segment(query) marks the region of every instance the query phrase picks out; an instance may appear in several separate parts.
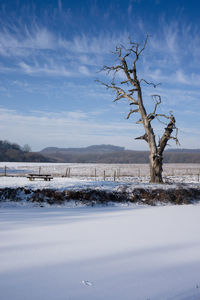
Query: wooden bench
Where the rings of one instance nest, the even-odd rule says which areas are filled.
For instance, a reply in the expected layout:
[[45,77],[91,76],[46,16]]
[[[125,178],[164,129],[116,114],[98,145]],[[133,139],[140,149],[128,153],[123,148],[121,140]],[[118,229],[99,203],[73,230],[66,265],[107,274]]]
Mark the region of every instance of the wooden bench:
[[34,181],[36,179],[44,179],[44,181],[51,181],[49,180],[53,179],[52,175],[48,174],[28,174],[27,178],[31,181]]

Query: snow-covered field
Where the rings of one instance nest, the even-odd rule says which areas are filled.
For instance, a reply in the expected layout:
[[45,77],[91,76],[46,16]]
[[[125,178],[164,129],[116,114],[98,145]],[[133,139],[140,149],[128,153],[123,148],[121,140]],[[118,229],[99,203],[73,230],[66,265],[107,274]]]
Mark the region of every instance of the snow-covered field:
[[[56,176],[61,176],[66,175],[67,169],[71,168],[70,169],[70,176],[79,176],[94,177],[95,175],[102,178],[105,170],[106,177],[113,177],[115,171],[117,176],[121,176],[126,177],[131,176],[144,177],[149,175],[149,164],[93,164],[85,163],[87,164],[79,163],[55,163],[29,163],[23,162],[19,163],[11,162],[0,162],[0,174],[4,174],[6,165],[7,169],[7,173],[12,175],[13,174],[25,174],[33,172],[50,173]],[[200,164],[164,164],[163,167],[164,172],[164,176],[169,176],[192,175],[196,175],[200,174]]]
[[182,206],[148,207],[137,206],[133,207],[81,208],[48,208],[5,208],[0,210],[0,300],[68,300],[95,300],[99,299],[132,300],[200,300],[200,205]]
[[25,187],[29,189],[43,189],[48,188],[61,190],[70,189],[76,189],[93,188],[112,189],[116,186],[119,186],[120,184],[119,182],[105,181],[97,181],[78,179],[72,178],[74,179],[68,178],[54,178],[54,179],[50,181],[38,180],[30,181],[25,177],[7,177],[4,176],[0,177],[0,188],[8,187],[13,188],[21,187]]
[[[69,203],[61,207],[35,207],[33,203],[1,203],[0,208],[0,300],[100,300],[105,299],[113,300],[200,300],[200,204],[193,205],[148,207],[143,205],[124,205],[120,204],[106,207],[74,207]],[[139,176],[132,177],[130,169],[124,170],[125,166],[120,165],[120,176],[115,183],[111,177],[103,181],[101,175],[94,178],[88,175],[96,169],[94,165],[75,164],[71,171],[80,176],[70,178],[60,177],[65,171],[67,165],[49,164],[6,163],[8,170],[19,175],[21,169],[24,174],[31,172],[37,172],[40,167],[43,173],[49,173],[56,175],[52,181],[48,182],[41,180],[30,182],[25,176],[11,177],[0,176],[0,188],[10,187],[14,188],[23,187],[30,189],[42,189],[49,188],[61,190],[89,188],[120,191],[125,185],[127,189],[135,187],[168,189],[186,182],[188,187],[200,188],[198,165],[188,167],[182,165],[182,173],[178,174],[178,167],[167,179],[170,184],[154,185],[148,183],[148,176],[140,176],[148,166],[141,167]],[[101,172],[105,169],[107,174],[119,166],[101,165]],[[5,164],[1,162],[2,171]],[[189,168],[193,170],[190,175]],[[85,175],[84,180],[81,175]]]
[[[0,162],[0,187],[6,187],[4,186],[12,187],[25,186],[29,188],[62,188],[76,186],[89,187],[99,186],[102,188],[107,188],[112,189],[117,186],[125,183],[134,184],[140,184],[144,183],[147,185],[149,181],[149,168],[148,164],[66,164],[44,163],[30,163]],[[165,182],[170,184],[175,183],[185,183],[200,184],[200,164],[164,164],[163,178]],[[51,174],[54,178],[51,182],[37,181],[30,183],[26,177],[30,173]],[[65,177],[66,173],[69,175],[69,168],[70,170],[70,177]],[[6,170],[7,177],[3,176]],[[10,176],[16,176],[14,177],[8,177]],[[115,184],[113,182],[115,178]]]
[[44,189],[69,190],[77,190],[89,188],[96,189],[111,191],[120,191],[124,186],[129,190],[133,190],[133,188],[139,188],[158,189],[160,188],[165,189],[174,188],[178,186],[185,185],[184,181],[187,182],[187,187],[200,188],[200,182],[198,181],[196,176],[189,176],[183,177],[175,178],[170,177],[171,179],[170,184],[162,184],[164,185],[156,184],[151,184],[146,180],[141,181],[137,178],[122,178],[118,181],[107,180],[109,181],[96,180],[89,178],[82,179],[74,178],[65,178],[57,177],[50,181],[37,180],[33,181],[29,181],[29,179],[25,177],[10,177],[0,176],[0,188],[6,188],[4,187],[14,188],[23,187],[34,190],[39,189]]

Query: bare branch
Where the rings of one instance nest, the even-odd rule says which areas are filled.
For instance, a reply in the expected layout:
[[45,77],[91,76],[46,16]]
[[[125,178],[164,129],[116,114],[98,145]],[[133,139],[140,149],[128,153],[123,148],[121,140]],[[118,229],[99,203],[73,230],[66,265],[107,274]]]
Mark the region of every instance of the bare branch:
[[[159,115],[160,114],[156,114],[156,111],[158,106],[161,102],[161,96],[156,94],[154,94],[153,96],[152,94],[152,99],[156,102],[155,105],[153,112],[149,114],[148,115],[147,117],[150,122],[156,118],[161,122],[158,117]],[[167,117],[166,115],[165,117]]]
[[156,84],[152,82],[148,82],[148,81],[142,78],[142,80],[141,78],[139,82],[142,83],[140,82],[145,82],[146,84],[151,85],[155,88],[159,85],[161,85],[161,83]]
[[154,119],[155,119],[155,115],[151,113],[147,116],[147,117],[150,122]]
[[144,135],[139,137],[135,138],[135,140],[143,139],[144,140],[148,143],[148,137],[146,133]]
[[113,80],[114,80],[116,73],[121,71],[122,69],[123,71],[123,67],[121,65],[117,65],[115,66],[110,66],[112,67],[106,66],[104,66],[99,72],[105,71],[108,76],[111,72],[113,72]]
[[170,139],[172,139],[177,143],[175,144],[180,145],[178,138],[176,136],[174,137],[175,136],[170,136]]
[[156,94],[152,95],[153,102],[154,101],[155,101],[155,105],[153,113],[154,115],[156,113],[157,107],[161,102],[161,96],[157,94]]
[[144,120],[140,119],[135,123],[138,124],[142,124],[144,122],[142,121]]
[[123,94],[118,94],[118,96],[112,101],[115,102],[116,102],[121,99],[125,98]]
[[138,56],[145,50],[149,37],[148,33],[146,36],[146,37],[143,47],[140,51],[139,50]]
[[162,117],[167,119],[171,119],[171,116],[168,116],[164,114],[155,114],[156,117]]
[[139,112],[139,109],[135,109],[135,110],[132,111],[136,113]]
[[[148,114],[147,117],[148,121],[150,122],[156,118],[156,117],[160,115],[158,114],[156,114],[157,106],[161,103],[161,99],[160,95],[155,95],[157,94],[153,95],[152,96],[153,100],[156,101],[155,105],[154,110],[153,112]],[[166,117],[168,116],[162,115]],[[160,121],[158,117],[157,119]]]
[[128,113],[127,119],[129,119],[131,115],[131,114],[139,112],[139,109],[134,109],[136,110],[130,110],[129,115]]
[[134,75],[134,78],[131,77],[131,73],[133,73],[133,70],[129,70],[127,63],[125,59],[126,58],[122,58],[122,63],[124,72],[128,80],[131,84],[137,88],[137,79],[136,81],[137,77],[136,79]]
[[175,128],[177,133],[177,127],[175,125],[176,120],[175,119],[173,115],[168,116],[164,115],[163,116],[170,120],[159,142],[158,149],[158,154],[161,156],[166,146],[168,141],[171,139],[175,139],[178,144],[178,140],[177,137],[172,137],[171,134]]
[[166,126],[168,125],[167,122],[162,121],[159,117],[161,117],[169,120],[170,118],[170,116],[163,114],[155,114],[155,117],[158,121]]
[[133,89],[127,90],[132,93],[133,93],[139,90],[136,88],[135,88]]
[[122,81],[121,84],[128,84],[129,82],[129,80],[124,80],[126,81]]
[[132,97],[132,93],[128,94],[121,88],[116,86],[114,83],[111,83],[111,85],[109,85],[99,80],[96,80],[96,82],[98,82],[104,86],[108,89],[112,89],[116,92],[117,96],[115,100],[113,101],[115,102],[123,98],[125,98],[129,100],[133,104],[139,105],[138,104],[137,100],[136,100]]
[[139,105],[138,102],[131,102],[133,103],[129,103],[129,105]]

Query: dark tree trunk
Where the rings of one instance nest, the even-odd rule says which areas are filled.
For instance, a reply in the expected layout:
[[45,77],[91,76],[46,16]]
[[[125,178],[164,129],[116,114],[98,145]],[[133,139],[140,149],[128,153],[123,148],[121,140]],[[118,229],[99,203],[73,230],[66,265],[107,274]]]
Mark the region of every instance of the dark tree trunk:
[[162,169],[163,162],[163,157],[156,154],[150,154],[149,158],[150,160],[150,182],[153,183],[163,183],[162,175],[163,167]]

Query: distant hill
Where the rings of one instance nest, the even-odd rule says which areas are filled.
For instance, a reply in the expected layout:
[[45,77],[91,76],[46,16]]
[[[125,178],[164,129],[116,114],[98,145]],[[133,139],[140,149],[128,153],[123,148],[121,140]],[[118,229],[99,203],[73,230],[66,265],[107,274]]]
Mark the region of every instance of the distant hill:
[[40,153],[45,154],[60,153],[64,154],[71,153],[106,153],[123,151],[126,149],[123,147],[101,144],[103,145],[94,145],[86,147],[78,148],[64,148],[50,147],[44,148],[44,149],[40,151]]
[[[39,152],[34,152],[24,151],[19,145],[5,141],[0,141],[0,161],[23,162],[44,162],[77,163],[144,163],[149,163],[149,151],[141,151],[125,150],[125,148],[112,145],[93,145],[88,147],[78,148],[68,148],[48,147]],[[200,163],[200,149],[168,149],[164,154],[164,163]]]
[[[49,147],[44,149],[39,153],[41,153],[49,158],[56,160],[57,162],[76,163],[149,163],[149,151],[141,151],[125,150],[125,148],[111,145],[95,145],[91,146],[82,148],[65,148]],[[164,163],[200,163],[200,149],[189,149],[187,152],[187,149],[168,149],[164,154]]]

